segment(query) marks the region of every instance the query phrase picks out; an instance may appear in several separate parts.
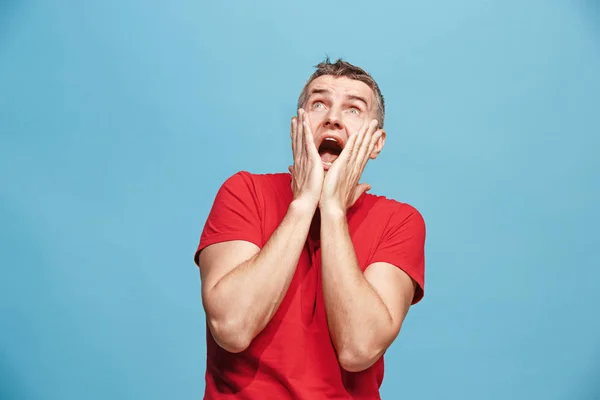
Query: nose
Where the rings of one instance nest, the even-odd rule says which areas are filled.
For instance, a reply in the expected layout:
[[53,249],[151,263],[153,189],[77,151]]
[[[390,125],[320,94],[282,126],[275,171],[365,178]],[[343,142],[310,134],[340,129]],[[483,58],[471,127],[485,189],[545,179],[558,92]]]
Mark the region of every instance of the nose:
[[334,129],[338,130],[343,129],[343,124],[340,117],[338,112],[334,109],[330,109],[330,110],[327,114],[325,119],[323,123],[324,127],[328,128],[329,129]]

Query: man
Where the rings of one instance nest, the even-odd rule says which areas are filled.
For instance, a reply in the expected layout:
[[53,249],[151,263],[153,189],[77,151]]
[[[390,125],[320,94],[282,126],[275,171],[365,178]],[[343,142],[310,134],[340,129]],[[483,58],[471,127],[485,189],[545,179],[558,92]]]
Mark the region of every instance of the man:
[[384,101],[377,83],[365,71],[342,60],[332,63],[327,60],[319,65],[300,94],[298,115],[291,122],[293,164],[287,173],[259,175],[241,171],[227,179],[218,192],[202,234],[195,258],[201,273],[203,303],[207,318],[207,346],[206,399],[378,399],[383,376],[383,354],[397,336],[410,306],[423,297],[425,224],[419,212],[409,205],[366,193],[370,186],[358,182],[368,160],[376,158],[384,147],[386,134],[383,128]]

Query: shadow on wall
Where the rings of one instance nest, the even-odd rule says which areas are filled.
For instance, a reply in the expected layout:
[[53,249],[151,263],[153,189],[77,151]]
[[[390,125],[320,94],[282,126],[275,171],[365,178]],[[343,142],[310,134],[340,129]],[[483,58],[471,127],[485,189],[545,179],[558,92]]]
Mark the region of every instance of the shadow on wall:
[[596,36],[600,38],[600,1],[596,0],[585,0],[582,12],[583,11],[586,17],[591,23],[595,28],[597,30],[598,36]]
[[594,371],[590,380],[590,383],[588,388],[584,390],[584,395],[580,398],[583,400],[596,400],[600,399],[600,370],[596,369],[596,371]]
[[[594,367],[589,371],[590,375],[588,380],[582,385],[583,391],[582,400],[596,400],[600,399],[600,363],[596,363]],[[596,45],[600,48],[600,0],[585,0],[583,3],[583,12],[586,19],[588,20],[595,30],[595,38],[597,38]]]
[[26,399],[30,398],[27,393],[24,392],[24,386],[14,372],[14,369],[7,360],[2,349],[0,349],[0,399]]
[[12,17],[15,13],[18,6],[18,0],[0,0],[0,45],[4,39],[5,40],[11,25],[9,22]]
[[31,226],[29,219],[24,217],[25,210],[19,209],[9,196],[4,195],[3,189],[0,189],[0,243],[0,254],[9,261],[12,266],[4,271],[0,283],[0,303],[3,307],[0,313],[0,363],[0,400],[31,399],[31,391],[27,392],[27,380],[28,376],[24,374],[22,368],[15,363],[15,355],[22,351],[24,333],[29,333],[20,322],[31,317],[27,315],[28,310],[23,300],[29,297],[31,293],[26,293],[22,290],[31,284],[31,280],[27,278],[31,272],[31,266],[35,265],[41,254],[33,246],[30,252],[25,243],[34,243],[28,231]]

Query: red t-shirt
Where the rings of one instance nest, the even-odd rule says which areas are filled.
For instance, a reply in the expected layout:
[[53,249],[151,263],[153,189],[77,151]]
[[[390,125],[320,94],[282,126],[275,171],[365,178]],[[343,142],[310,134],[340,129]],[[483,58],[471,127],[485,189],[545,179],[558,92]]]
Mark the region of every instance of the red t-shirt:
[[[379,390],[384,374],[383,357],[365,371],[355,373],[347,372],[340,367],[328,330],[321,283],[321,264],[318,228],[312,230],[287,293],[273,318],[245,351],[235,354],[228,352],[217,345],[207,327],[207,362],[205,399],[308,400],[331,399],[379,399]],[[253,243],[262,248],[284,217],[292,200],[291,174],[271,174],[261,175],[239,172],[228,179],[219,190],[201,236],[195,259],[204,247],[224,241],[241,240]],[[360,267],[363,271],[373,262],[388,262],[405,271],[418,284],[413,304],[423,298],[425,224],[420,213],[410,205],[370,194],[364,194],[347,213],[349,230]]]

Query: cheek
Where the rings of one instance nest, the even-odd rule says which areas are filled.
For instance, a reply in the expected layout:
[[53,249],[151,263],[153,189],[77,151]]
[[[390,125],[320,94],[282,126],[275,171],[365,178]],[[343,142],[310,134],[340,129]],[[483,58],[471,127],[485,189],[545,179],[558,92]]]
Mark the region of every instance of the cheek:
[[363,119],[357,116],[352,116],[354,117],[350,117],[346,118],[345,124],[350,134],[358,132],[362,127],[364,123]]
[[309,113],[310,122],[311,128],[313,133],[315,133],[317,129],[322,123],[324,119],[326,113],[313,111]]

